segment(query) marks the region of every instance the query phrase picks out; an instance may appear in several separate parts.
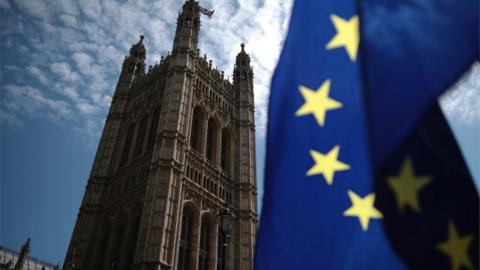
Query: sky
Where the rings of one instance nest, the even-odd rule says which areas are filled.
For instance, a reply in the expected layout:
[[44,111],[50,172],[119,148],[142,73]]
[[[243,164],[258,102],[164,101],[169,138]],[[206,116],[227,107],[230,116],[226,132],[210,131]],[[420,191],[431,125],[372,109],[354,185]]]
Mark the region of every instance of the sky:
[[[183,0],[0,0],[0,57],[0,233],[0,244],[18,250],[28,236],[33,235],[31,255],[53,263],[63,261],[93,159],[122,62],[131,45],[137,42],[141,32],[145,33],[145,44],[147,51],[147,65],[152,65],[171,50],[177,15]],[[263,174],[269,86],[287,28],[292,0],[201,0],[201,6],[216,9],[213,19],[202,18],[199,47],[225,75],[232,74],[234,59],[244,41],[246,51],[250,54],[255,75],[254,83],[256,110],[257,150],[257,170],[260,200],[263,193]],[[439,101],[457,138],[478,186],[480,175],[480,64],[476,63]]]

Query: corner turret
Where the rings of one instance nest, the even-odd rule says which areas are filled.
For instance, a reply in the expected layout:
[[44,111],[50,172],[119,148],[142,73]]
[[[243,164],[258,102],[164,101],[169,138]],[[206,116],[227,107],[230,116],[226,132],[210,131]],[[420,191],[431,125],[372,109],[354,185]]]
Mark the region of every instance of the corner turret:
[[251,66],[250,65],[250,59],[249,55],[245,52],[245,44],[243,43],[239,46],[241,46],[241,50],[237,55],[235,64],[234,68],[234,72],[233,76],[234,84],[240,85],[244,86],[242,88],[250,86],[253,86],[253,71]]
[[115,95],[127,93],[133,81],[137,77],[142,77],[145,73],[145,68],[146,50],[143,43],[144,38],[144,34],[142,32],[140,35],[140,40],[135,44],[133,44],[130,50],[129,56],[126,57],[122,65],[122,69],[117,86],[115,91]]
[[[253,80],[253,70],[250,64],[250,57],[245,51],[245,46],[242,42],[241,51],[237,54],[234,70],[233,86],[235,95],[238,102],[238,114],[239,122],[237,147],[242,149],[237,157],[239,161],[236,165],[239,173],[238,184],[239,189],[238,202],[239,207],[237,213],[240,218],[239,227],[242,228],[242,236],[239,241],[239,246],[246,251],[242,253],[240,261],[244,262],[252,262],[249,266],[243,266],[247,269],[253,269],[253,262],[254,246],[256,235],[256,226],[258,219],[256,212],[257,207],[256,202],[256,177],[255,144],[255,118],[254,103]],[[242,237],[244,235],[249,237]]]
[[250,64],[250,59],[249,55],[245,51],[245,44],[243,43],[239,46],[241,46],[241,51],[237,55],[233,75],[233,81],[234,89],[236,89],[236,95],[240,102],[246,104],[253,109],[254,104],[253,95],[253,76],[254,78],[253,70]]
[[200,8],[197,1],[191,0],[187,0],[183,5],[182,10],[179,14],[177,21],[177,26],[173,46],[172,53],[174,54],[177,52],[187,52],[195,54],[197,51],[199,31],[200,29]]

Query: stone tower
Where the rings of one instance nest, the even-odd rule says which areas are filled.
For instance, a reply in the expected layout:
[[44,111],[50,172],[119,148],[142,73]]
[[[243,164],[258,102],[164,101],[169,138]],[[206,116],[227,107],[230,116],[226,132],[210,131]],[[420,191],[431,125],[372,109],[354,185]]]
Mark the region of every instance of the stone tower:
[[[226,268],[232,270],[252,269],[257,225],[254,104],[253,91],[253,72],[243,44],[235,62],[233,83],[224,78],[224,73],[212,67],[212,61],[201,55],[198,46],[200,15],[198,2],[186,0],[178,17],[172,52],[155,65],[145,70],[146,49],[143,44],[143,34],[124,60],[101,138],[65,260],[64,269],[100,270],[105,269],[137,269],[220,270],[220,260],[226,257]],[[225,255],[220,251],[222,242],[217,215],[228,207],[236,215],[230,229]]]

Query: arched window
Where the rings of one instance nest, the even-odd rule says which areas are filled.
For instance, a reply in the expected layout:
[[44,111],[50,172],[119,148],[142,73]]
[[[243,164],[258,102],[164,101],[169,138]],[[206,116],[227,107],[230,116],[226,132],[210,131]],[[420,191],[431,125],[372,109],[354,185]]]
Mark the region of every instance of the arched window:
[[187,17],[185,20],[185,25],[184,23],[185,27],[191,27],[192,25],[192,21],[190,17]]
[[182,221],[181,236],[180,240],[179,253],[177,269],[180,270],[190,270],[190,261],[192,250],[193,242],[192,244],[193,224],[193,211],[189,208],[184,208]]
[[201,152],[202,137],[203,117],[204,119],[203,114],[199,107],[195,107],[194,110],[193,114],[191,131],[190,138],[190,146],[194,149],[200,152]]
[[127,132],[127,134],[125,140],[123,150],[120,162],[120,166],[122,166],[127,163],[129,155],[132,142],[133,135],[135,130],[135,124],[131,125]]
[[143,151],[144,140],[146,131],[148,116],[147,114],[142,120],[140,124],[135,145],[135,152],[134,150],[135,156],[136,156],[140,155]]
[[198,270],[207,270],[209,269],[210,261],[209,262],[211,248],[210,247],[210,237],[211,233],[210,228],[211,224],[207,218],[203,216],[201,226],[200,244],[199,255]]
[[206,158],[214,162],[218,161],[217,160],[217,147],[218,129],[218,125],[215,119],[211,118],[208,122],[207,135]]
[[[135,218],[134,223],[131,225],[133,226],[132,230],[129,234],[128,241],[126,246],[127,250],[126,267],[125,269],[133,269],[134,257],[135,254],[137,241],[139,233],[141,217],[138,215]],[[141,211],[137,211],[137,214],[141,214]]]
[[246,72],[242,72],[241,79],[242,81],[246,80],[247,74]]
[[221,166],[226,172],[230,172],[231,168],[231,140],[232,142],[231,134],[228,129],[223,129],[222,132],[221,153]]
[[159,107],[154,111],[152,119],[150,126],[150,129],[148,137],[148,142],[147,147],[149,148],[153,146],[155,142],[155,138],[156,136],[159,123],[160,113],[161,111],[161,107]]

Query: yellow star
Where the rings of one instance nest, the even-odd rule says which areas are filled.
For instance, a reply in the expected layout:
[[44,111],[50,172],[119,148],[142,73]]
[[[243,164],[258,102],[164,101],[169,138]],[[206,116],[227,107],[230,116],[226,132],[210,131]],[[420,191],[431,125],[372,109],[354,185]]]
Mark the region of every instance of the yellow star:
[[337,171],[341,171],[350,169],[349,165],[337,160],[339,153],[340,147],[337,145],[332,149],[325,155],[319,152],[313,150],[309,151],[311,156],[315,162],[315,165],[306,172],[307,176],[310,176],[319,174],[323,174],[327,184],[331,185],[333,183],[334,173]]
[[350,59],[353,61],[355,61],[357,54],[358,47],[360,38],[359,35],[359,17],[356,15],[351,18],[348,21],[333,14],[330,17],[333,24],[337,32],[337,33],[329,42],[326,46],[327,49],[332,49],[341,47],[345,47]]
[[329,110],[341,108],[343,104],[333,99],[329,98],[330,80],[326,80],[316,91],[313,90],[304,86],[299,86],[299,90],[304,98],[305,102],[297,111],[295,114],[297,116],[302,116],[310,114],[313,114],[320,126],[324,126],[326,111]]
[[356,216],[359,220],[363,231],[367,231],[370,219],[372,218],[379,219],[383,217],[382,213],[374,207],[375,194],[371,193],[362,198],[349,189],[348,194],[353,205],[348,209],[344,211],[344,216]]
[[403,213],[406,206],[410,206],[414,211],[419,212],[421,211],[420,206],[418,200],[418,194],[421,189],[431,182],[431,177],[427,176],[417,176],[415,175],[411,159],[407,157],[403,164],[401,169],[399,175],[395,177],[387,177],[388,184],[394,192],[396,197],[397,202],[400,212]]
[[468,249],[473,239],[473,235],[469,235],[462,237],[459,236],[455,225],[452,221],[449,221],[448,226],[448,240],[437,245],[437,248],[444,253],[450,258],[452,269],[455,270],[460,269],[461,266],[464,266],[469,269],[473,269],[473,266],[468,256]]

